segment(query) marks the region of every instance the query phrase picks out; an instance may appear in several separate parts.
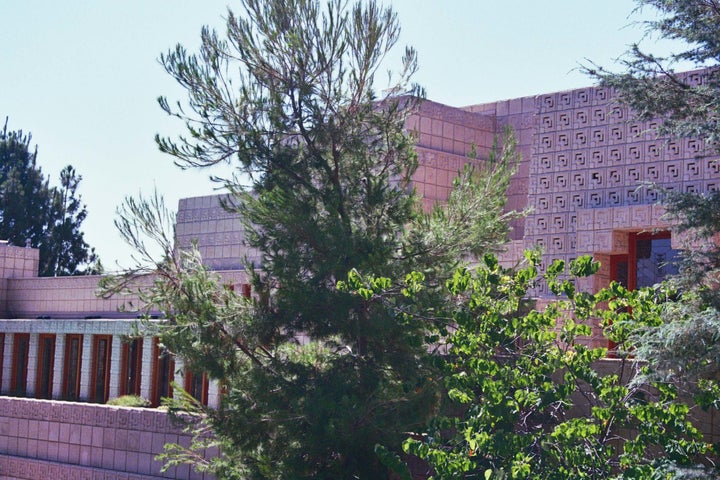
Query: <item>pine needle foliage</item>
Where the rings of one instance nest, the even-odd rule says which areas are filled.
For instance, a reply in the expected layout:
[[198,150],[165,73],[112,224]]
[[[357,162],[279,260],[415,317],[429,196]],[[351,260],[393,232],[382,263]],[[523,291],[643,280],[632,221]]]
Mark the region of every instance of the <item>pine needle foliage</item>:
[[[720,2],[713,0],[637,0],[638,8],[650,8],[658,17],[646,23],[648,37],[674,41],[675,52],[664,57],[651,54],[634,44],[620,61],[625,72],[618,73],[593,65],[585,69],[604,85],[612,87],[637,118],[643,120],[657,119],[659,126],[656,133],[675,138],[695,139],[704,146],[697,156],[710,159],[720,154]],[[703,408],[720,407],[720,368],[720,298],[718,281],[720,270],[720,251],[717,244],[717,234],[720,230],[720,196],[715,192],[689,192],[665,191],[663,197],[670,221],[676,225],[675,232],[687,239],[680,274],[669,282],[676,291],[675,301],[665,304],[662,324],[635,332],[636,356],[648,363],[647,377],[660,381],[672,380],[692,394]],[[688,63],[700,70],[678,74],[675,70],[678,65],[687,68]],[[717,159],[708,163],[711,169],[717,167]]]
[[[384,460],[398,454],[404,433],[421,426],[438,405],[440,388],[433,349],[447,324],[432,313],[447,299],[440,287],[464,258],[486,249],[498,252],[507,238],[505,191],[518,160],[511,131],[499,139],[490,159],[474,159],[475,169],[462,172],[446,209],[424,213],[410,181],[418,162],[406,124],[424,95],[410,80],[418,65],[414,50],[406,48],[398,75],[390,76],[382,96],[376,94],[375,75],[399,38],[396,14],[372,1],[242,0],[242,14],[228,11],[225,35],[203,28],[200,52],[193,55],[180,45],[160,58],[167,71],[187,90],[188,100],[173,105],[161,97],[160,106],[186,123],[188,135],[176,139],[158,138],[158,145],[183,168],[200,168],[227,163],[237,170],[233,178],[218,179],[229,192],[224,204],[243,222],[246,244],[259,252],[259,263],[245,265],[252,282],[253,298],[243,298],[204,266],[196,250],[175,251],[170,230],[157,227],[170,217],[159,199],[129,200],[120,210],[119,228],[127,241],[138,249],[138,268],[105,284],[109,291],[127,285],[141,272],[154,274],[152,287],[140,291],[149,311],[160,313],[161,320],[151,323],[166,348],[180,357],[191,371],[204,371],[224,386],[220,408],[179,405],[198,414],[213,439],[200,435],[192,449],[170,447],[168,459],[196,461],[194,450],[219,446],[221,455],[195,464],[220,478],[269,479],[292,478],[386,478],[389,472]],[[366,274],[398,279],[415,270],[433,286],[419,304],[414,299],[397,310],[398,296],[379,303],[337,285]],[[404,315],[401,310],[421,308],[428,313],[421,322]],[[399,292],[408,286],[400,282],[376,286]],[[162,258],[153,260],[151,242],[158,243]]]
[[21,131],[8,130],[8,118],[0,132],[0,239],[7,240],[15,246],[39,248],[39,276],[60,276],[98,273],[102,269],[94,250],[85,240],[81,226],[87,215],[87,211],[77,190],[82,178],[71,165],[64,167],[60,174],[60,183],[58,187],[52,186],[37,163],[37,145],[33,150],[30,145],[32,136]]

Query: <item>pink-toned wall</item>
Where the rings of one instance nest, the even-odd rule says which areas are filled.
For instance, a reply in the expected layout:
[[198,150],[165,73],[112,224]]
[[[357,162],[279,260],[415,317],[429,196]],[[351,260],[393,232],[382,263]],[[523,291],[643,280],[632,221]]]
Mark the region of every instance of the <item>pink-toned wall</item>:
[[[511,126],[518,143],[517,150],[521,159],[507,192],[507,209],[521,211],[527,207],[530,178],[530,160],[534,152],[533,147],[536,128],[536,97],[526,97],[516,99],[460,108],[452,107],[427,100],[422,103],[418,112],[408,119],[407,128],[417,136],[418,169],[413,177],[413,184],[423,199],[423,204],[426,209],[437,203],[443,203],[447,198],[455,176],[470,160],[468,156],[474,147],[479,162],[487,160],[495,139],[502,141],[503,127]],[[512,221],[510,237],[512,241],[522,240],[525,234],[525,218]],[[517,251],[514,245],[510,250]]]
[[243,259],[246,255],[249,260],[257,265],[259,259],[258,254],[242,244],[244,236],[242,226],[236,213],[229,212],[221,205],[221,199],[226,197],[219,195],[204,196],[180,199],[176,224],[176,236],[178,248],[189,249],[193,242],[197,242],[204,264],[208,267],[215,270],[236,270],[244,268]]
[[4,241],[0,241],[0,316],[7,315],[8,287],[8,279],[25,278],[37,277],[39,264],[39,250],[31,248],[25,248],[13,246]]
[[135,295],[123,296],[116,296],[110,299],[104,299],[97,296],[98,287],[101,276],[91,276],[57,277],[13,278],[7,279],[7,295],[5,311],[7,315],[16,318],[34,318],[40,316],[78,316],[82,317],[91,316],[100,316],[109,317],[118,316],[118,311],[121,306],[132,303],[137,306],[138,300]]
[[407,129],[416,136],[416,151],[418,155],[418,167],[412,178],[415,189],[422,198],[424,208],[428,210],[435,204],[447,201],[453,180],[466,163],[472,162],[468,156],[474,149],[478,161],[486,160],[492,146],[496,128],[495,116],[489,115],[478,115],[427,100],[420,105],[419,111],[407,120]]
[[[589,254],[599,257],[610,254],[627,253],[627,233],[671,228],[661,208],[655,205],[659,200],[659,191],[646,187],[652,183],[669,190],[687,192],[706,192],[720,189],[720,165],[714,152],[705,152],[703,142],[692,139],[672,139],[658,135],[659,120],[636,121],[627,107],[620,106],[612,91],[601,87],[589,87],[466,107],[465,110],[485,115],[497,115],[498,125],[511,124],[517,132],[523,161],[509,192],[509,207],[528,206],[531,210],[524,223],[522,239],[526,248],[537,246],[544,250],[544,263],[548,264],[557,259],[569,261],[578,256]],[[703,82],[704,70],[685,74],[691,83]],[[591,290],[603,282],[588,280],[581,288]],[[541,285],[533,294],[542,297],[548,294],[546,286]]]
[[211,480],[210,476],[194,472],[187,466],[173,468],[164,473],[160,472],[161,464],[153,457],[162,452],[164,443],[171,442],[188,445],[190,438],[178,427],[173,425],[165,412],[155,409],[139,409],[66,402],[23,399],[0,397],[0,478],[36,480],[42,479],[63,480],[93,479],[125,480],[170,478],[188,480]]
[[476,114],[428,100],[424,100],[421,104],[417,113],[409,118],[407,124],[408,130],[417,136],[417,145],[425,148],[466,157],[474,145],[479,158],[486,158],[492,146],[497,126],[496,117],[491,114]]
[[[95,316],[106,318],[135,316],[133,310],[139,308],[139,301],[137,295],[117,295],[107,299],[98,297],[98,287],[102,276],[77,276],[75,277],[45,277],[0,279],[0,300],[5,299],[4,308],[0,308],[0,314],[14,318],[34,318],[38,317],[69,318],[81,318]],[[230,271],[217,271],[223,282],[235,285],[247,282],[247,276],[244,271],[232,270]],[[137,285],[150,284],[151,277],[137,280]],[[122,306],[127,312],[119,312]]]
[[39,250],[31,248],[26,248],[9,245],[7,242],[0,242],[0,278],[34,277],[38,275],[39,261]]
[[[517,172],[513,178],[507,192],[507,209],[521,211],[529,206],[528,196],[530,179],[530,160],[534,152],[533,145],[536,126],[536,102],[535,97],[523,97],[510,100],[505,100],[484,104],[462,107],[462,110],[478,115],[491,115],[495,117],[498,126],[496,130],[497,134],[501,134],[506,126],[511,127],[517,140],[517,151],[521,157]],[[512,222],[511,241],[523,240],[525,233],[525,218],[521,218]]]

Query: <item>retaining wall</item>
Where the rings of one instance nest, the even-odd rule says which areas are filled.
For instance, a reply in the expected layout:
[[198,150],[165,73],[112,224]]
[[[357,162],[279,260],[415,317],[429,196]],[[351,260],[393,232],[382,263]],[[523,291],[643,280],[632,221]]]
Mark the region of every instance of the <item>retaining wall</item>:
[[76,480],[80,479],[129,480],[172,478],[182,480],[211,480],[212,476],[196,473],[188,466],[173,468],[163,473],[159,472],[162,464],[153,458],[163,451],[163,445],[170,442],[187,445],[191,439],[178,426],[173,425],[168,415],[161,410],[118,407],[80,403],[0,397],[0,479],[28,479]]

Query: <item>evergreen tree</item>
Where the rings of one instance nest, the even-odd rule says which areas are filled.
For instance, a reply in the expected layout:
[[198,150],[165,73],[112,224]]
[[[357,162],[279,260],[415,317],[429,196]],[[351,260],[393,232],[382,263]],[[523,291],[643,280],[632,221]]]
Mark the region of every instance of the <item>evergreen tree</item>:
[[[625,71],[617,74],[596,65],[586,69],[604,85],[614,88],[618,93],[621,101],[630,106],[636,117],[643,120],[661,119],[658,133],[675,137],[701,139],[705,145],[704,156],[712,157],[720,154],[720,18],[720,2],[713,0],[638,0],[639,7],[651,7],[659,14],[657,20],[647,21],[648,35],[674,41],[680,50],[664,58],[643,51],[638,45],[633,45],[622,61]],[[646,330],[637,343],[636,356],[650,362],[653,374],[662,378],[680,379],[695,392],[703,405],[720,403],[720,391],[715,382],[720,372],[720,291],[717,279],[720,272],[720,251],[713,239],[720,230],[720,194],[716,192],[685,193],[681,192],[665,192],[664,200],[669,216],[677,225],[676,230],[692,240],[692,247],[686,251],[680,274],[672,281],[681,293],[678,302],[666,304],[663,325]],[[684,68],[689,63],[704,70],[678,74],[674,69],[682,61]]]
[[84,240],[80,226],[86,216],[86,211],[76,191],[81,178],[77,176],[73,167],[67,166],[61,173],[61,188],[51,187],[37,163],[37,146],[33,152],[30,148],[31,135],[23,135],[22,131],[8,131],[7,120],[0,134],[0,238],[9,240],[13,245],[20,246],[28,245],[40,249],[40,259],[39,272],[41,276],[71,275],[85,273],[90,265],[97,261],[95,253]]
[[40,168],[36,165],[37,149],[30,151],[31,135],[23,135],[22,131],[7,131],[7,119],[0,135],[0,212],[0,238],[9,240],[15,246],[25,246],[28,242],[33,246],[41,245],[46,237],[50,215],[51,197],[49,185]]
[[[164,256],[151,267],[159,280],[142,297],[165,315],[156,325],[163,344],[194,371],[205,371],[223,383],[226,392],[219,410],[199,408],[224,453],[208,465],[180,446],[170,450],[170,462],[191,460],[222,478],[384,478],[388,474],[375,450],[378,444],[397,450],[406,431],[423,424],[438,402],[437,376],[429,345],[445,327],[442,319],[413,320],[385,304],[336,288],[338,281],[353,283],[362,272],[402,279],[414,269],[429,280],[428,310],[445,299],[439,287],[467,252],[498,249],[508,236],[503,198],[517,159],[510,134],[485,165],[463,171],[448,208],[423,214],[409,181],[417,162],[411,137],[405,133],[405,123],[423,92],[408,82],[416,67],[415,51],[406,48],[401,73],[380,98],[374,92],[374,75],[397,40],[399,29],[395,13],[366,0],[349,6],[343,0],[244,0],[242,16],[228,12],[227,39],[205,28],[199,55],[190,55],[181,45],[161,58],[166,69],[188,92],[189,102],[172,107],[164,98],[160,103],[167,112],[185,120],[190,134],[177,140],[158,139],[159,145],[182,167],[204,167],[227,161],[238,169],[238,177],[224,182],[231,194],[226,206],[237,212],[244,225],[247,244],[261,252],[260,267],[246,266],[252,275],[253,299],[244,299],[221,285],[193,251],[176,253],[167,241],[173,235],[155,227],[171,223],[159,200],[129,200],[121,209],[118,224],[123,235],[144,256],[151,251],[146,236],[160,243]],[[399,291],[410,286],[404,281],[388,287]]]
[[60,187],[52,189],[51,224],[49,236],[45,244],[45,255],[40,257],[46,259],[41,265],[41,274],[49,276],[74,275],[86,273],[101,273],[97,257],[94,251],[84,240],[84,235],[80,228],[87,215],[87,211],[77,191],[81,178],[70,164],[60,172]]
[[[713,0],[637,0],[638,9],[649,7],[656,11],[658,19],[645,22],[648,37],[674,41],[682,49],[665,57],[658,56],[643,50],[638,44],[634,44],[620,61],[624,71],[618,74],[596,64],[585,68],[588,73],[600,80],[601,84],[615,89],[621,101],[631,107],[634,116],[641,120],[662,119],[658,133],[677,137],[701,139],[706,142],[707,154],[717,153],[720,146],[720,71],[717,67],[720,61],[720,2]],[[674,68],[679,64],[686,68],[688,64],[705,69],[692,75],[687,73],[677,73]]]

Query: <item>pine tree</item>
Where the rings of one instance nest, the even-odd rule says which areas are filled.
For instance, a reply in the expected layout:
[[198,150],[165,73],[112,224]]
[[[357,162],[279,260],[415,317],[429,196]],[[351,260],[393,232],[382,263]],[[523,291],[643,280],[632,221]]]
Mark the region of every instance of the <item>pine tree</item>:
[[33,246],[41,245],[46,236],[50,214],[51,195],[49,185],[41,170],[36,164],[37,148],[31,152],[30,147],[31,135],[23,135],[22,131],[7,131],[7,119],[0,135],[0,205],[0,238],[9,240],[15,246],[25,246],[28,242]]
[[[650,7],[658,13],[658,19],[646,22],[649,36],[674,41],[680,50],[663,58],[642,50],[638,45],[633,45],[622,61],[625,72],[614,73],[602,67],[592,66],[586,69],[603,84],[617,90],[621,101],[630,106],[636,117],[643,120],[659,118],[661,122],[658,133],[673,137],[701,139],[705,146],[702,156],[711,157],[720,154],[720,23],[720,2],[713,0],[638,0],[639,8]],[[664,201],[670,219],[677,225],[675,230],[693,240],[693,246],[686,251],[681,273],[672,281],[681,293],[678,301],[667,305],[663,325],[649,330],[638,340],[637,355],[654,366],[654,374],[663,378],[680,379],[696,393],[698,381],[711,394],[699,397],[703,404],[720,402],[717,387],[714,382],[720,372],[720,292],[717,281],[720,270],[720,251],[712,239],[720,230],[720,194],[716,192],[685,193],[681,192],[665,192]],[[675,68],[681,62],[685,69],[688,63],[698,67],[698,72],[676,73]]]
[[[678,137],[703,139],[707,144],[707,154],[716,153],[720,147],[720,71],[717,67],[720,60],[720,2],[713,0],[637,0],[638,10],[649,6],[657,13],[658,19],[645,22],[648,37],[673,41],[681,49],[665,57],[658,56],[643,50],[639,44],[634,44],[619,62],[625,71],[616,73],[597,65],[586,66],[586,71],[605,85],[616,89],[621,101],[630,106],[635,117],[642,120],[662,119],[658,133]],[[675,72],[677,65],[687,68],[688,63],[702,70],[693,74]]]
[[[396,285],[382,285],[400,294],[420,274],[432,285],[425,308],[444,300],[439,287],[467,252],[498,249],[508,236],[503,198],[517,159],[511,134],[484,167],[464,172],[447,209],[423,214],[409,180],[417,165],[412,138],[405,131],[406,118],[417,106],[423,91],[408,81],[416,68],[415,51],[406,48],[400,73],[379,98],[375,93],[374,76],[398,39],[399,27],[394,13],[367,0],[348,6],[344,1],[284,0],[244,0],[242,16],[228,12],[226,40],[205,27],[199,55],[190,55],[181,45],[161,58],[166,70],[187,90],[189,101],[173,107],[165,98],[159,101],[167,112],[185,120],[190,135],[176,140],[158,138],[159,145],[182,167],[204,167],[226,162],[236,167],[239,176],[224,181],[230,193],[226,207],[236,211],[244,226],[247,244],[261,252],[260,266],[246,265],[252,276],[253,299],[242,299],[204,268],[196,252],[175,252],[167,241],[173,235],[154,226],[170,223],[159,201],[129,200],[121,209],[120,232],[144,257],[150,251],[143,234],[160,243],[164,256],[151,267],[159,280],[142,297],[165,314],[156,327],[164,345],[194,371],[204,371],[224,385],[226,392],[219,410],[201,409],[224,454],[205,466],[220,478],[384,478],[388,472],[375,451],[378,444],[398,452],[404,433],[423,423],[438,401],[437,373],[428,344],[446,327],[442,319],[413,320],[389,305],[407,296],[388,297],[385,304],[337,288],[339,281],[353,286],[361,274],[405,279],[407,273],[419,271]],[[170,462],[199,459],[177,446]]]
[[80,227],[87,214],[76,189],[81,179],[72,166],[67,166],[61,173],[61,188],[51,187],[37,163],[37,146],[33,152],[30,148],[31,135],[23,135],[22,131],[8,131],[6,118],[5,126],[0,133],[0,237],[17,246],[31,246],[40,249],[39,275],[44,276],[70,275],[88,273],[91,265],[97,261],[97,256],[85,241]]
[[48,276],[73,275],[88,273],[98,273],[98,259],[93,248],[88,245],[80,228],[87,215],[87,211],[77,191],[81,178],[70,164],[60,172],[60,187],[52,189],[51,223],[49,237],[45,243],[45,254],[40,256],[46,260],[41,265],[42,274]]

